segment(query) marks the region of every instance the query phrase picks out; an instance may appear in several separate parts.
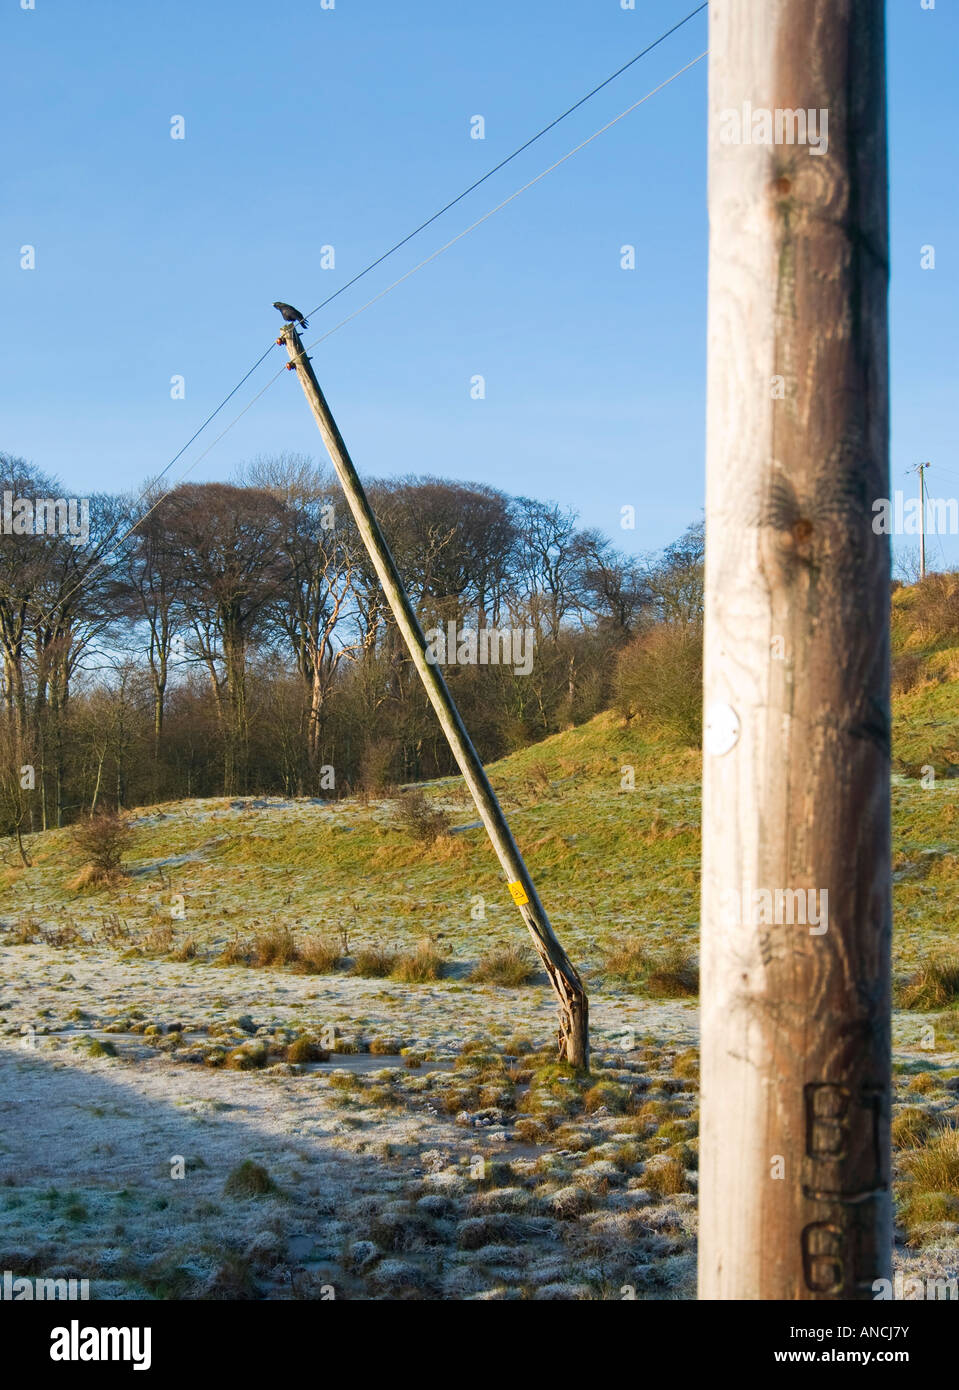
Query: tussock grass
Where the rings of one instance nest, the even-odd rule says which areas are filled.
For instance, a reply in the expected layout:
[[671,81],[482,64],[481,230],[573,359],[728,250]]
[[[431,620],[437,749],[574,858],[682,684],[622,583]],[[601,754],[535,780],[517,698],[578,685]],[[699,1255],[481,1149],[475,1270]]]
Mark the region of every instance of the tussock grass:
[[507,987],[517,987],[530,983],[536,976],[536,965],[529,951],[514,945],[510,945],[503,947],[495,948],[481,956],[469,973],[468,978],[471,982],[495,984]]
[[902,1163],[911,1183],[919,1190],[945,1192],[959,1198],[959,1130],[948,1128],[940,1128],[926,1145],[903,1157]]
[[639,940],[631,938],[607,954],[603,966],[607,979],[624,983],[653,997],[664,998],[692,997],[698,994],[699,984],[698,962],[693,951],[679,942],[660,952],[651,951]]
[[956,1222],[959,1218],[959,1129],[939,1128],[932,1132],[928,1142],[901,1157],[901,1166],[906,1178],[899,1191],[899,1215],[911,1245],[921,1245],[926,1237],[923,1228],[941,1222]]
[[892,1123],[892,1142],[895,1147],[905,1149],[915,1148],[924,1143],[935,1128],[935,1120],[928,1112],[917,1106],[907,1106],[894,1116]]
[[697,996],[699,991],[699,975],[698,962],[693,952],[677,944],[661,955],[653,958],[646,982],[647,992],[654,997],[672,998]]
[[137,943],[136,949],[140,954],[151,957],[157,957],[166,955],[172,951],[174,944],[174,935],[172,927],[167,924],[161,924],[154,927],[144,934]]
[[298,953],[294,936],[289,927],[282,926],[272,928],[255,936],[252,945],[252,964],[259,968],[288,965],[297,961]]
[[690,1048],[677,1055],[672,1066],[673,1075],[683,1079],[699,1079],[699,1053],[697,1048]]
[[232,965],[249,965],[252,958],[252,942],[242,941],[237,937],[225,945],[215,959],[214,964],[227,966]]
[[946,1007],[959,1001],[959,957],[940,956],[923,963],[909,978],[898,985],[895,992],[897,1005],[905,1009],[932,1010]]
[[264,1167],[250,1159],[246,1159],[233,1169],[227,1178],[223,1189],[225,1195],[241,1198],[270,1195],[278,1191],[277,1185]]
[[604,963],[604,969],[608,978],[630,984],[641,983],[644,979],[648,964],[648,953],[646,947],[636,939],[630,939],[607,954]]
[[265,1066],[268,1059],[268,1049],[263,1041],[242,1044],[228,1053],[224,1064],[231,1070],[256,1070]]
[[413,953],[401,955],[396,959],[391,974],[392,978],[407,983],[421,983],[437,980],[443,977],[447,964],[446,960],[429,941],[423,941]]
[[397,960],[396,953],[380,947],[361,948],[355,955],[349,974],[365,978],[384,978],[390,976],[396,966]]
[[621,1114],[625,1112],[630,1096],[628,1087],[610,1080],[600,1080],[585,1092],[583,1099],[586,1112],[591,1113],[605,1108],[612,1114]]
[[299,948],[296,966],[299,973],[308,974],[325,974],[334,972],[342,962],[342,955],[330,942],[315,938],[308,938]]
[[288,1045],[284,1056],[288,1062],[295,1063],[325,1062],[329,1060],[330,1053],[321,1047],[311,1039],[306,1037],[300,1037]]
[[13,929],[9,933],[5,933],[1,939],[3,945],[29,945],[41,940],[40,924],[32,918],[22,916],[14,925]]
[[686,1190],[686,1182],[684,1166],[681,1158],[675,1155],[665,1155],[654,1162],[648,1163],[643,1174],[643,1183],[650,1190],[661,1196],[675,1195]]
[[99,865],[87,863],[66,883],[68,891],[79,894],[96,892],[107,889],[114,889],[124,883],[125,876],[120,868],[109,868]]

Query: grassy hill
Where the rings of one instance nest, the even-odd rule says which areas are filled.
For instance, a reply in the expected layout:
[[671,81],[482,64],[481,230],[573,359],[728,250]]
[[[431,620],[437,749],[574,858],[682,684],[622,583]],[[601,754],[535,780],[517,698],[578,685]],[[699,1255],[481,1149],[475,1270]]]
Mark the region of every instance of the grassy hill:
[[[31,840],[32,870],[0,870],[0,920],[108,937],[128,947],[173,931],[172,950],[195,947],[201,959],[260,932],[286,929],[346,942],[349,952],[379,945],[407,951],[429,935],[457,960],[471,961],[490,947],[524,939],[492,850],[459,778],[429,784],[430,800],[450,815],[451,833],[426,846],[409,833],[393,800],[298,801],[205,799],[142,808],[133,813],[136,835],[127,863],[129,877],[115,887],[87,893],[70,889],[79,861],[68,831],[48,832]],[[654,950],[678,944],[696,948],[700,841],[699,753],[676,746],[655,730],[607,713],[495,763],[490,773],[553,921],[576,962],[595,971],[626,932]],[[954,946],[959,890],[959,772],[959,647],[950,645],[929,622],[914,587],[895,593],[893,630],[897,669],[907,668],[895,698],[893,779],[896,967],[901,973]]]
[[[652,727],[606,714],[493,764],[490,772],[553,921],[590,988],[593,1076],[575,1077],[554,1062],[554,1003],[544,979],[515,962],[526,936],[483,830],[458,778],[429,784],[429,803],[448,815],[448,834],[418,839],[405,799],[308,801],[205,799],[138,808],[124,875],[96,889],[67,830],[30,837],[33,868],[0,867],[0,1091],[31,1120],[0,1133],[0,1267],[20,1272],[64,1267],[92,1278],[95,1297],[313,1297],[332,1284],[341,1298],[618,1299],[625,1283],[647,1297],[694,1297],[698,1146],[695,971],[698,906],[700,758]],[[894,942],[899,1007],[894,1018],[897,1270],[954,1278],[959,1181],[955,1094],[959,1085],[959,978],[955,941],[959,852],[959,661],[908,590],[895,595]],[[170,1182],[170,1155],[183,1155],[189,1182]]]

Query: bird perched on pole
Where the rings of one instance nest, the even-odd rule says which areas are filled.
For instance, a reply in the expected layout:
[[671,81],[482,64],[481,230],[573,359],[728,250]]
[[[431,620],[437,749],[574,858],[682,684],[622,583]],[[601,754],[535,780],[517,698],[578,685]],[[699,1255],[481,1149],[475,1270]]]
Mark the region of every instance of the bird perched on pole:
[[305,330],[309,327],[308,322],[297,309],[289,304],[282,302],[274,302],[273,307],[277,309],[281,314],[284,320],[289,323],[299,323]]

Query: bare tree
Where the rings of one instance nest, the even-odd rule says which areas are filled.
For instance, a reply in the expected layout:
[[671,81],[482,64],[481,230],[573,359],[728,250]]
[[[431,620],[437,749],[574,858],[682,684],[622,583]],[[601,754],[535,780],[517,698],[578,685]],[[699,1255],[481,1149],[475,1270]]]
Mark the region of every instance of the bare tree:
[[357,537],[337,481],[299,454],[255,459],[241,474],[252,485],[274,494],[287,508],[287,523],[283,541],[283,555],[287,563],[287,572],[267,608],[285,635],[308,694],[306,741],[310,766],[318,764],[323,710],[342,661],[355,655],[362,646],[355,624],[356,602],[354,582],[357,566]]
[[199,655],[206,666],[224,734],[224,790],[227,795],[242,788],[245,779],[249,726],[246,683],[247,652],[261,634],[265,611],[291,573],[284,550],[291,523],[287,507],[269,491],[220,483],[181,485],[166,500],[168,534],[181,557],[182,575],[179,602],[196,639]]

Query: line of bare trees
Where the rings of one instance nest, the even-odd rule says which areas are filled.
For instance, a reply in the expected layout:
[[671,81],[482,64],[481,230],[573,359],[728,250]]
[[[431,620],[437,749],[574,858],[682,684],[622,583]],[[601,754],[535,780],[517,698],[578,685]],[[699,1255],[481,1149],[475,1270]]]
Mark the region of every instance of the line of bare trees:
[[[447,773],[452,767],[336,483],[307,458],[287,455],[254,460],[233,483],[189,483],[142,500],[103,494],[90,498],[90,537],[0,534],[0,834],[63,824],[100,806],[123,806],[182,796],[263,792],[317,795]],[[579,528],[575,512],[551,503],[433,477],[374,482],[370,497],[424,624],[535,630],[533,671],[521,676],[508,666],[455,666],[446,673],[483,756],[492,758],[595,713],[611,701],[619,653],[664,624],[694,629],[701,616],[701,530],[694,529],[656,561],[625,556],[597,530]],[[0,488],[17,497],[56,497],[62,486],[24,461],[0,455]]]

